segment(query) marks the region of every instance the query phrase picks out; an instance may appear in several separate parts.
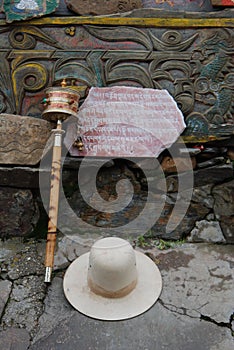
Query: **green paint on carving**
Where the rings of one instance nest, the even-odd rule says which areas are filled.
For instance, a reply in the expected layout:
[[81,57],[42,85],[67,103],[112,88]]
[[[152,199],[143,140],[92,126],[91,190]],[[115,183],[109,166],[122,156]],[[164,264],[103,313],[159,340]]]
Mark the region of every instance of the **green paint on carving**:
[[49,14],[55,11],[58,6],[59,2],[59,0],[51,0],[47,1],[39,0],[14,0],[14,3],[10,0],[4,0],[4,6],[3,4],[4,11],[6,15],[6,22],[10,23],[14,21],[17,21],[24,20]]

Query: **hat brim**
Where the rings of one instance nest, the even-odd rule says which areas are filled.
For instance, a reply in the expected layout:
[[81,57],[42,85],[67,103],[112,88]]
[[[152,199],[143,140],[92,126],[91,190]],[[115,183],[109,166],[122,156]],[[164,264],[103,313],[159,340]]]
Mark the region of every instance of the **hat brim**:
[[127,295],[120,298],[107,298],[97,295],[90,290],[87,281],[87,276],[89,260],[89,253],[83,254],[70,264],[65,274],[63,284],[64,292],[66,297],[73,307],[83,314],[96,319],[105,320],[120,320],[132,318],[145,312],[154,304],[160,295],[162,288],[162,280],[160,272],[157,266],[151,259],[141,252],[135,251],[136,257],[136,262],[138,278],[136,287]]

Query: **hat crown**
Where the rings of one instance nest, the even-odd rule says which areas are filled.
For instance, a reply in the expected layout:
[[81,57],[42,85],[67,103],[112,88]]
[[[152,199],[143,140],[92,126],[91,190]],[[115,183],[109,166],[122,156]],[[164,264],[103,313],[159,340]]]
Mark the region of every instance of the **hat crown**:
[[105,296],[112,297],[121,297],[131,292],[135,287],[137,279],[137,274],[135,253],[129,242],[117,237],[109,237],[101,239],[94,243],[91,249],[89,258],[88,281],[89,286],[94,293]]

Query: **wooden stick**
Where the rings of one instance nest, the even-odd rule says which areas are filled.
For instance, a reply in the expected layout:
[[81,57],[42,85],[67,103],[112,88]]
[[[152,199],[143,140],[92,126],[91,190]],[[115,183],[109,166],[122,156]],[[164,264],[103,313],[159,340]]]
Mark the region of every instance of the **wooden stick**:
[[57,122],[57,128],[53,130],[54,134],[54,140],[52,161],[51,176],[50,198],[49,209],[49,217],[47,239],[46,248],[45,265],[46,269],[45,278],[45,282],[51,282],[51,276],[54,263],[54,254],[56,243],[58,212],[59,190],[60,185],[61,161],[61,155],[62,135],[64,132],[62,129],[62,125],[60,119]]

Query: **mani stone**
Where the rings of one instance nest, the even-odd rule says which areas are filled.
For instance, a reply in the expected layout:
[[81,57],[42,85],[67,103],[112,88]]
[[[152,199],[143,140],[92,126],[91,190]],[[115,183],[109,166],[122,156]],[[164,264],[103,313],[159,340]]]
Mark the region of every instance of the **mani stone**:
[[0,148],[0,164],[9,164],[34,165],[39,162],[48,139],[49,139],[51,128],[51,124],[47,121],[31,117],[7,114],[0,114],[0,137],[1,141]]
[[[173,99],[167,90],[121,86],[98,88],[97,86],[91,88],[86,99],[80,108],[78,113],[79,127],[77,125],[78,134],[73,124],[68,127],[64,142],[67,148],[72,156],[101,157],[105,158],[107,157],[156,158],[166,148],[170,147],[175,142],[186,127],[182,113]],[[81,136],[84,146],[82,151],[74,147],[74,141]]]
[[80,15],[102,15],[116,13],[127,12],[136,9],[142,8],[142,1],[140,0],[85,0],[67,0],[66,3],[68,8],[76,13]]

